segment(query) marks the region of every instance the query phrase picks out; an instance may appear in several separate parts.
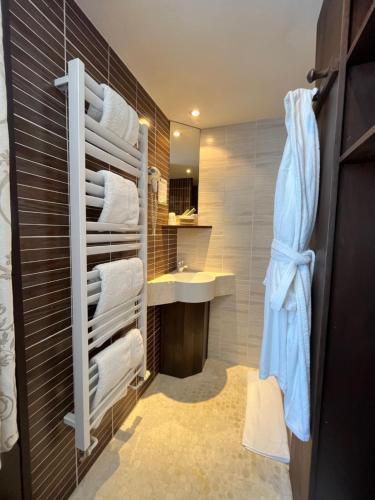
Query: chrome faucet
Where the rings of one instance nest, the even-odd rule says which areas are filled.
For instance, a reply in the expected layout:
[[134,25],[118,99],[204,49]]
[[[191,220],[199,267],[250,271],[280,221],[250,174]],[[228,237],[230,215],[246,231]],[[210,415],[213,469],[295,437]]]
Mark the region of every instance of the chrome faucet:
[[184,265],[184,261],[182,260],[181,260],[177,262],[177,271],[180,273],[184,271],[184,270],[189,268],[188,267],[187,265]]

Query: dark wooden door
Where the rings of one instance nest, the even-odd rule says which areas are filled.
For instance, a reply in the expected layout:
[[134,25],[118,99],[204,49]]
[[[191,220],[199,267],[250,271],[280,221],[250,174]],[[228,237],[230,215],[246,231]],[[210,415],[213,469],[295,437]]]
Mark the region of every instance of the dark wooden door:
[[369,500],[375,498],[375,484],[372,476],[375,464],[375,433],[373,428],[375,420],[375,233],[375,77],[375,0],[350,0],[350,14],[344,17],[346,34],[342,44],[344,50],[342,61],[344,69],[342,83],[345,93],[342,109],[342,135],[339,163],[335,162],[337,174],[337,206],[336,210],[329,305],[322,389],[320,403],[319,433],[315,456],[314,482],[311,486],[311,498],[315,500]]
[[[320,70],[337,66],[338,74],[329,90],[320,104],[317,117],[320,139],[321,161],[319,202],[316,223],[311,244],[316,254],[316,262],[313,282],[312,297],[311,368],[311,425],[312,439],[307,443],[303,443],[293,435],[291,441],[291,455],[290,474],[294,500],[306,500],[311,498],[312,485],[314,485],[320,424],[320,404],[323,384],[324,362],[332,267],[332,260],[338,179],[338,170],[340,150],[344,77],[345,68],[340,62],[346,49],[348,6],[346,0],[329,0],[324,2],[318,22],[315,69]],[[328,80],[324,79],[315,83],[322,91]]]
[[374,290],[375,268],[375,162],[362,164],[340,164],[339,197],[336,222],[333,276],[327,339],[320,424],[319,445],[317,452],[316,480],[313,499],[368,500],[375,498],[375,484],[372,476],[375,463],[375,313],[375,294]]
[[291,480],[295,500],[369,500],[375,498],[375,484],[372,477],[375,461],[375,434],[373,427],[375,420],[375,192],[375,70],[375,0],[325,0],[318,25],[316,65],[318,69],[325,68],[337,58],[339,63],[338,78],[324,99],[318,118],[321,146],[321,174],[319,208],[312,244],[317,256],[313,285],[311,390],[312,412],[311,416],[312,440],[305,445],[293,437],[291,449]]

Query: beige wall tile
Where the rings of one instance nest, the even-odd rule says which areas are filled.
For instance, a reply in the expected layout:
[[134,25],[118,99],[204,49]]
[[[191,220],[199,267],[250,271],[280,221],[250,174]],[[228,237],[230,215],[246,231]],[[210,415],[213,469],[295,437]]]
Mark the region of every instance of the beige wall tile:
[[257,158],[262,155],[268,156],[272,154],[282,154],[286,138],[286,133],[283,119],[276,119],[272,120],[262,120],[257,122],[256,147]]
[[247,361],[247,365],[251,367],[257,368],[259,364],[259,360],[261,348],[261,342],[260,340],[251,338],[248,345],[247,352],[248,350]]
[[250,279],[251,255],[248,249],[235,249],[224,247],[223,252],[223,272],[229,272],[233,273],[237,276],[239,276],[243,279]]
[[224,194],[224,205],[225,209],[223,212],[223,218],[222,223],[227,226],[232,226],[234,222],[241,226],[246,224],[251,226],[254,207],[254,190],[253,186],[249,186],[248,188],[238,189],[232,191],[226,190]]
[[276,177],[286,137],[283,119],[275,119],[202,130],[201,135],[199,192],[199,223],[214,225],[211,231],[191,230],[178,232],[178,257],[183,259],[191,269],[233,272],[236,276],[236,286],[234,295],[214,299],[211,304],[208,350],[209,356],[236,364],[240,363],[255,367],[258,365],[263,325],[264,288],[263,283],[268,263],[272,239],[273,207]]
[[266,216],[260,216],[256,215],[258,216],[254,216],[253,225],[253,231],[252,235],[253,245],[253,255],[262,256],[269,256],[270,246],[272,241],[273,235],[273,217],[270,215]]
[[250,304],[259,304],[263,305],[264,303],[264,296],[265,290],[264,286],[260,280],[252,279],[250,282]]

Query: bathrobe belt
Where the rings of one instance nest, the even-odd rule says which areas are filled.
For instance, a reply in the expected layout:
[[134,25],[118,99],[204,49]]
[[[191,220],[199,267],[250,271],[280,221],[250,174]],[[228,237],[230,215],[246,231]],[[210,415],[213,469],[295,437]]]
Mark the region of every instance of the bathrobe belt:
[[298,252],[278,240],[274,239],[271,246],[271,258],[277,261],[282,262],[287,264],[286,268],[283,272],[281,279],[276,289],[272,294],[271,299],[271,307],[275,310],[280,311],[282,308],[288,292],[301,266],[309,266],[310,270],[310,276],[313,275],[315,260],[315,253],[311,250],[306,250],[302,252]]

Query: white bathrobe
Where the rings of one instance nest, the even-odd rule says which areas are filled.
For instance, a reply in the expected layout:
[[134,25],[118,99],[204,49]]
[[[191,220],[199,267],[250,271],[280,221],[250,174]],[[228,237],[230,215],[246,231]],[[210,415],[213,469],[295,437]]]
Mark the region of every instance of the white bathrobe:
[[271,256],[265,280],[266,285],[263,340],[260,363],[260,378],[264,379],[272,375],[276,377],[284,395],[284,408],[286,424],[299,439],[306,441],[310,438],[310,415],[309,392],[311,310],[311,286],[315,257],[313,252],[308,247],[316,216],[319,185],[319,140],[316,120],[312,107],[312,99],[316,90],[300,89],[288,93],[284,101],[286,115],[285,122],[288,135],[277,179],[274,212],[274,237],[271,249]]

